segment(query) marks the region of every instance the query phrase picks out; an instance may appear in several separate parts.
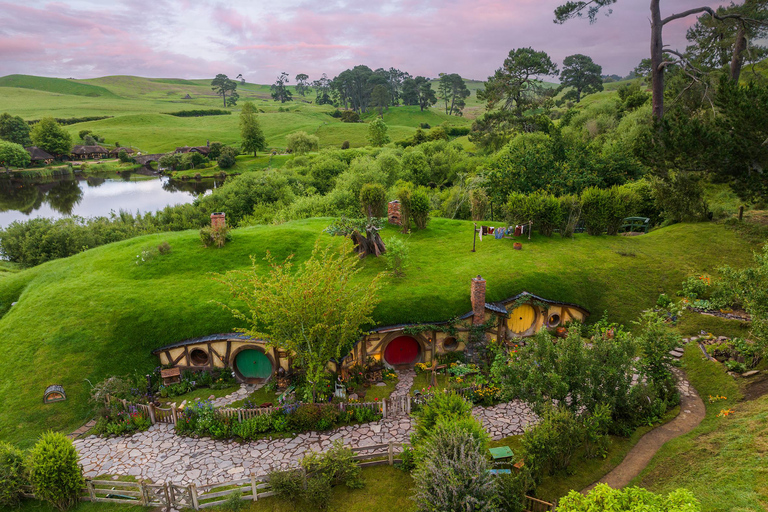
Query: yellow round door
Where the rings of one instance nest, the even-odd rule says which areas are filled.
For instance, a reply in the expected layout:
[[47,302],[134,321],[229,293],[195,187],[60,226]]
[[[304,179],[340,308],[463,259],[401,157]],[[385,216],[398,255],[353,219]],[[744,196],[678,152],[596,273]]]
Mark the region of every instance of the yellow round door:
[[535,318],[535,309],[530,305],[524,304],[514,309],[510,314],[510,316],[507,322],[510,330],[516,334],[521,334],[529,330],[533,326]]

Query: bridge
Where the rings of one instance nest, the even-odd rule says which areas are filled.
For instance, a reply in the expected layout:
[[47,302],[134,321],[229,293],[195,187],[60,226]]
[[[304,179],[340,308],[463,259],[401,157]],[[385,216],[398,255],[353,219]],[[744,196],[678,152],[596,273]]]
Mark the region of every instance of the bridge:
[[140,155],[133,158],[138,163],[144,166],[149,167],[151,162],[159,163],[159,159],[165,155],[165,153],[161,154]]

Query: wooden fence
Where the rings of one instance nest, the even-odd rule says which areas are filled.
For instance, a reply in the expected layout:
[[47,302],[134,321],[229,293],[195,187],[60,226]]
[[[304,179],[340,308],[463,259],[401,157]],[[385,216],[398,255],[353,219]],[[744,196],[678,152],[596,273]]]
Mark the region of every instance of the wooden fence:
[[[254,501],[275,495],[265,476],[258,477],[252,474],[248,477],[213,484],[201,485],[192,484],[184,485],[166,482],[161,484],[107,480],[86,480],[86,486],[81,493],[80,501],[115,503],[179,509],[185,508],[199,510],[224,504],[230,496],[240,492],[240,499]],[[402,444],[391,442],[383,444],[352,448],[353,458],[362,467],[381,465],[393,465],[397,462],[402,462],[401,456],[408,443]],[[551,512],[555,510],[554,504],[531,497],[526,495],[525,512]],[[30,486],[23,486],[23,496],[29,498],[36,498]]]

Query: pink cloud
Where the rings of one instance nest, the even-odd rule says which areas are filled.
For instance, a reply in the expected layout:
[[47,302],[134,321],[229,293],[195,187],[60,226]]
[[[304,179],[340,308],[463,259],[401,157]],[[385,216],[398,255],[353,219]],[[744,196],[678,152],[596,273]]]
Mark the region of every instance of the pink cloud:
[[[574,20],[563,25],[553,24],[553,9],[564,0],[386,0],[375,3],[353,0],[323,3],[305,0],[285,0],[279,5],[258,2],[221,4],[210,0],[120,0],[99,6],[87,0],[75,0],[44,4],[38,0],[0,1],[0,75],[14,73],[88,77],[115,74],[131,74],[156,77],[207,77],[222,72],[234,75],[241,73],[251,82],[272,82],[275,69],[308,73],[313,79],[326,72],[331,77],[350,66],[365,64],[371,67],[397,67],[414,75],[435,76],[442,72],[457,72],[467,77],[483,79],[494,72],[511,49],[528,46],[548,52],[557,63],[572,53],[586,53],[603,66],[605,73],[625,74],[648,54],[649,26],[649,0],[619,1],[610,17],[600,16],[593,26],[585,20]],[[673,48],[685,48],[685,29],[696,20],[692,17],[669,24],[665,30],[665,42]],[[665,15],[678,11],[701,5],[702,0],[667,0],[662,3]],[[711,6],[718,6],[719,2],[703,1]]]

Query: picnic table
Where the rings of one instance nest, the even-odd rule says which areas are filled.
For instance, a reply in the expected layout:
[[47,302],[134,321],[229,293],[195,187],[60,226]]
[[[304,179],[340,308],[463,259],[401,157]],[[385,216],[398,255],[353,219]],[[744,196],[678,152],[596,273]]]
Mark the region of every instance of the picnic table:
[[511,458],[515,455],[509,446],[499,446],[501,447],[489,448],[489,452],[490,452],[494,460]]

